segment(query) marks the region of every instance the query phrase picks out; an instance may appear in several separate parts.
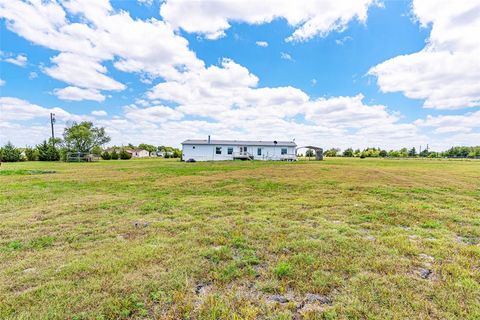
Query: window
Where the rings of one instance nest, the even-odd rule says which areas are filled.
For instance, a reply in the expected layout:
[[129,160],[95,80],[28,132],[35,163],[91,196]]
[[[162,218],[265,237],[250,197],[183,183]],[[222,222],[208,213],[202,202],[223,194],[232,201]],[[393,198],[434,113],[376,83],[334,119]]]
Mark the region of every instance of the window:
[[218,155],[222,154],[222,148],[220,147],[216,147],[216,154]]
[[262,155],[262,150],[263,149],[259,148],[257,150],[257,155],[260,156]]
[[233,153],[233,147],[228,147],[227,151],[228,155],[232,155]]
[[281,150],[281,154],[284,155],[288,154],[287,153],[287,148],[282,148]]
[[193,149],[195,149],[195,146],[193,146]]

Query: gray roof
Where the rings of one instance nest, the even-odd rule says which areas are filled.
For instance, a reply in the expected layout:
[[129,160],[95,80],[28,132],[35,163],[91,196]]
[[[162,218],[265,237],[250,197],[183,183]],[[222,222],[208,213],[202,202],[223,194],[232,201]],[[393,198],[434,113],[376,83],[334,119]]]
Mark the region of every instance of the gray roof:
[[[296,143],[292,141],[277,141],[276,145],[273,140],[271,141],[257,141],[235,140],[210,140],[210,144],[215,145],[229,145],[234,146],[232,145],[249,146],[286,146],[297,147]],[[203,140],[189,139],[182,142],[182,145],[209,145],[208,140]]]

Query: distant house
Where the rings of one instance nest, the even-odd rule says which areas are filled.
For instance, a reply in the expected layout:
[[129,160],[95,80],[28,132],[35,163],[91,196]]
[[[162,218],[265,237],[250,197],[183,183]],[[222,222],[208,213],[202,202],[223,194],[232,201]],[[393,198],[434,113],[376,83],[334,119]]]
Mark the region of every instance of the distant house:
[[296,143],[292,141],[251,141],[229,140],[209,140],[187,140],[182,143],[182,160],[187,161],[209,161],[232,160],[238,159],[245,160],[275,160],[296,161]]
[[111,153],[111,152],[115,151],[118,153],[122,151],[123,149],[128,153],[132,155],[132,158],[142,158],[149,157],[150,155],[149,151],[143,149],[125,148],[121,148],[115,147],[117,148],[111,148],[105,149],[105,151]]
[[150,152],[146,150],[142,149],[126,149],[124,150],[132,155],[132,158],[143,158],[148,157],[150,156]]

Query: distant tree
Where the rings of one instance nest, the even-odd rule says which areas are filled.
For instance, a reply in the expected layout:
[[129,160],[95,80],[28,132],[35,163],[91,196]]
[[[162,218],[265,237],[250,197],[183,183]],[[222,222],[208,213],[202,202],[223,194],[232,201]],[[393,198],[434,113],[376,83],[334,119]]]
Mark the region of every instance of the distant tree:
[[63,135],[63,143],[66,149],[71,152],[83,152],[87,153],[91,151],[94,147],[100,147],[110,141],[110,137],[106,133],[104,128],[94,127],[92,122],[84,122],[78,123],[74,122],[71,126],[65,128]]
[[343,156],[346,157],[353,157],[354,155],[353,149],[352,148],[348,148],[343,151]]
[[314,151],[315,150],[310,149],[309,148],[306,152],[305,156],[308,157],[313,157],[315,156]]
[[119,158],[119,154],[115,151],[117,150],[113,150],[110,155],[110,158],[113,160],[118,160]]
[[25,155],[28,161],[34,161],[38,160],[38,150],[35,148],[26,147],[25,150]]
[[387,157],[388,154],[386,150],[382,150],[379,152],[379,156],[383,158]]
[[0,161],[7,162],[17,162],[21,160],[22,160],[22,158],[21,151],[12,144],[9,141],[0,151]]
[[429,157],[429,151],[427,149],[423,149],[425,150],[422,150],[419,154],[420,157]]
[[415,147],[414,147],[408,151],[408,156],[411,157],[416,157],[417,155]]
[[139,144],[138,148],[141,149],[147,150],[149,153],[153,153],[153,152],[157,151],[157,147],[154,146],[149,144],[145,144],[141,143],[143,144]]
[[336,157],[338,152],[339,152],[339,149],[333,148],[330,149],[325,151],[324,152],[324,156],[329,157]]
[[110,160],[111,158],[110,152],[109,154],[107,151],[105,151],[101,154],[101,158],[104,160]]
[[176,158],[181,158],[182,156],[182,151],[180,149],[176,148],[174,148],[173,153],[173,157]]
[[119,154],[119,158],[123,160],[127,160],[131,158],[133,156],[124,149],[122,149]]
[[38,152],[38,160],[43,161],[56,161],[60,160],[60,155],[59,150],[56,149],[51,141],[47,143],[46,139],[41,144],[37,145],[36,148]]
[[408,157],[408,152],[407,148],[403,148],[399,150],[399,156],[402,157]]
[[101,156],[102,152],[102,148],[100,146],[96,146],[94,147],[89,151],[93,154],[97,156]]

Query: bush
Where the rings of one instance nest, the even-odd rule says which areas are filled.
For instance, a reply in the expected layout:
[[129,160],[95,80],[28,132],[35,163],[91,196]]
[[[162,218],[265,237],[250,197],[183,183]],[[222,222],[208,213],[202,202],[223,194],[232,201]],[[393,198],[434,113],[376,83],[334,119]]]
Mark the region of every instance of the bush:
[[17,162],[21,160],[22,158],[21,152],[14,146],[9,141],[2,149],[1,147],[0,156],[0,160],[6,162]]
[[101,154],[101,158],[104,160],[109,160],[111,159],[111,155],[106,151],[105,151]]
[[122,149],[120,153],[119,154],[120,159],[125,160],[131,159],[132,155],[123,149]]
[[28,161],[34,161],[38,160],[38,150],[34,148],[30,148],[28,146],[25,150],[25,155]]
[[113,150],[110,155],[110,158],[113,160],[118,160],[119,158],[119,154],[114,150]]
[[45,139],[44,142],[39,145],[37,145],[38,155],[38,160],[43,161],[56,161],[60,160],[60,154],[58,150],[50,143],[48,143]]

